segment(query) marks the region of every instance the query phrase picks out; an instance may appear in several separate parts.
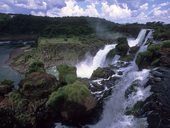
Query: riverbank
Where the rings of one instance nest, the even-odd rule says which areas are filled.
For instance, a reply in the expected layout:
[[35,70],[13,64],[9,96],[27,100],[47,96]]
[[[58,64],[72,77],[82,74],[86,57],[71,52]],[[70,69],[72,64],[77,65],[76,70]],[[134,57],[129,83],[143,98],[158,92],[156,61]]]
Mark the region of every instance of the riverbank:
[[62,38],[64,37],[50,38],[39,38],[39,43],[37,48],[18,49],[11,54],[10,61],[9,61],[11,66],[16,70],[22,73],[25,73],[28,66],[30,64],[35,60],[38,60],[44,63],[46,68],[56,66],[61,64],[65,64],[74,66],[80,61],[84,59],[87,55],[90,56],[94,56],[99,49],[103,47],[104,47],[105,44],[110,44],[114,43],[114,42],[117,37],[113,35],[112,39],[102,39],[95,36],[74,37]]

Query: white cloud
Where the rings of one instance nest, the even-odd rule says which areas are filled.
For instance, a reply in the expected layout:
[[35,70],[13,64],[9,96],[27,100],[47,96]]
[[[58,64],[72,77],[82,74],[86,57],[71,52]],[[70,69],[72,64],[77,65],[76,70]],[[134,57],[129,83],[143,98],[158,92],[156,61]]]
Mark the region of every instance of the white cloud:
[[168,11],[166,10],[162,10],[158,7],[159,8],[154,8],[153,11],[153,15],[156,16],[164,15],[168,13]]
[[141,4],[140,9],[144,11],[148,9],[148,3],[146,3],[142,5]]
[[1,2],[0,3],[0,11],[2,12],[6,12],[7,13],[12,12],[12,10],[9,5],[5,4]]
[[131,11],[126,4],[123,4],[123,7],[120,6],[115,4],[110,5],[109,6],[107,2],[103,2],[102,5],[102,13],[103,17],[113,19],[113,20],[116,19],[121,19],[129,17],[131,17],[131,13],[133,13]]
[[95,17],[99,16],[99,14],[96,8],[96,5],[92,3],[93,4],[87,5],[87,6],[86,8],[82,8],[78,6],[77,2],[73,0],[67,0],[66,2],[66,6],[59,10],[56,11],[60,11],[58,13],[59,16],[90,16]]
[[16,1],[14,2],[15,6],[28,9],[32,9],[37,10],[38,9],[43,10],[47,9],[47,3],[43,1],[31,0],[26,0],[28,1],[19,2],[21,1]]
[[164,6],[168,6],[170,3],[170,2],[166,2],[162,3],[159,5],[163,7]]
[[37,16],[45,16],[46,14],[40,11],[39,12],[31,11],[31,14]]

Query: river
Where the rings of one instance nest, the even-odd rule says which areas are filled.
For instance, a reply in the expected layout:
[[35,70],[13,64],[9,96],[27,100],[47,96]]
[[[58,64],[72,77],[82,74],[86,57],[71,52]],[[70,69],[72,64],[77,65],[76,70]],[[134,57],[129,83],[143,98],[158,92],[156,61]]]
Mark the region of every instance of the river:
[[[0,44],[0,81],[6,79],[14,81],[14,85],[16,86],[23,77],[20,73],[11,68],[9,64],[7,62],[9,58],[11,52],[15,49],[19,47],[20,47],[24,46],[20,44],[18,45],[12,45],[6,42],[0,42],[1,46]],[[5,44],[2,44],[3,43]]]

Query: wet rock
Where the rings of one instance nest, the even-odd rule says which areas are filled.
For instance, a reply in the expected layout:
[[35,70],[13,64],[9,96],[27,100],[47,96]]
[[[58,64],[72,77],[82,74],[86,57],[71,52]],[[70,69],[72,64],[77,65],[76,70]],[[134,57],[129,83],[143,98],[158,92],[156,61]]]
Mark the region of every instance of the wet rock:
[[147,127],[152,128],[156,128],[154,127],[163,128],[168,128],[170,123],[170,86],[169,87],[170,79],[170,68],[160,67],[151,72],[152,77],[151,78],[149,83],[146,84],[149,84],[151,86],[151,90],[153,93],[152,95],[147,98],[144,102],[144,104],[142,108],[145,116],[147,117],[148,122],[149,126]]
[[129,49],[129,46],[126,38],[124,37],[120,38],[119,37],[117,41],[118,43],[115,48],[116,54],[120,55],[121,56],[125,56],[127,53]]
[[136,54],[140,47],[138,46],[133,46],[135,47],[131,47],[129,51],[129,53],[134,54]]
[[102,68],[101,69],[100,67],[96,69],[92,74],[91,79],[105,78],[107,78],[113,75],[114,74],[116,73],[108,67]]

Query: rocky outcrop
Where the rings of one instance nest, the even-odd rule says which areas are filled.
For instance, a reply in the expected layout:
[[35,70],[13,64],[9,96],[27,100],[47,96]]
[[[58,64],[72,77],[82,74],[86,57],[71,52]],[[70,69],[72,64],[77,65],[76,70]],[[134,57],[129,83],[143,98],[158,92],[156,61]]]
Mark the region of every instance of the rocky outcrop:
[[91,79],[105,78],[107,78],[113,75],[114,74],[116,73],[112,70],[110,70],[112,69],[108,67],[102,68],[101,69],[100,67],[96,69],[92,74]]
[[143,116],[147,117],[148,124],[149,124],[148,128],[156,128],[154,127],[161,128],[169,128],[170,124],[170,85],[170,69],[161,67],[162,68],[158,68],[151,71],[151,75],[149,80],[146,86],[151,86],[151,92],[153,92],[153,94],[146,99],[140,106],[140,111],[138,111],[137,115]]
[[72,84],[59,88],[58,90],[53,92],[50,96],[46,104],[49,107],[59,114],[61,120],[67,121],[67,123],[74,123],[78,124],[78,122],[80,123],[85,120],[86,120],[85,117],[89,116],[92,111],[96,106],[97,103],[94,97],[93,97],[85,84],[79,81],[77,81]]
[[120,38],[119,37],[117,41],[118,43],[115,48],[116,54],[121,56],[125,56],[127,53],[129,49],[129,46],[126,38],[124,37]]

